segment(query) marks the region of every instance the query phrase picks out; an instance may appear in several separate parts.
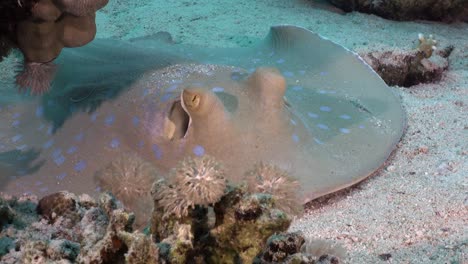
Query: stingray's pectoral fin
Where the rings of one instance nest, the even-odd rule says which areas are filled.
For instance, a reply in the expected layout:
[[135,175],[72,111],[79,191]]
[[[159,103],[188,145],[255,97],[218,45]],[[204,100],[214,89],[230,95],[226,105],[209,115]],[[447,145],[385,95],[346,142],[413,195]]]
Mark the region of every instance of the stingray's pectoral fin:
[[273,68],[259,68],[250,75],[246,82],[246,84],[249,94],[250,92],[257,101],[257,105],[261,107],[261,111],[270,111],[281,110],[285,104],[284,97],[286,89],[286,80],[280,73],[277,69]]
[[199,88],[187,88],[182,91],[181,96],[181,105],[189,117],[188,130],[193,129],[195,134],[213,134],[225,129],[228,127],[228,117],[223,104],[221,101],[213,92]]

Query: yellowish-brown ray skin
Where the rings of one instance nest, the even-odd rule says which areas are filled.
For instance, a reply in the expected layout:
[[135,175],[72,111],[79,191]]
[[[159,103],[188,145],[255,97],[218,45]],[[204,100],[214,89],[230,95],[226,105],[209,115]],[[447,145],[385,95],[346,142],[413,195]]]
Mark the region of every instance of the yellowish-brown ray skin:
[[[47,161],[37,173],[17,179],[27,184],[41,180],[48,186],[50,192],[66,189],[76,192],[91,192],[94,188],[93,175],[118,156],[132,151],[154,164],[164,177],[183,158],[190,155],[195,155],[193,151],[196,146],[203,146],[205,154],[213,156],[223,164],[229,178],[235,182],[242,181],[245,172],[259,162],[271,163],[284,169],[302,181],[309,181],[312,173],[309,168],[319,168],[320,155],[313,155],[307,151],[311,136],[299,119],[296,125],[292,125],[293,113],[287,108],[283,98],[286,87],[286,82],[276,69],[261,68],[242,81],[231,80],[232,67],[215,66],[210,75],[200,74],[195,71],[182,79],[183,83],[173,93],[179,95],[164,103],[160,97],[165,91],[168,82],[163,80],[164,88],[155,84],[164,75],[165,70],[147,73],[115,101],[105,101],[98,110],[98,121],[91,123],[89,113],[78,113],[65,123],[54,136],[54,146],[43,150],[39,158]],[[177,132],[174,121],[184,116],[174,117],[173,121],[168,120],[171,107],[177,104],[181,105],[190,117],[187,133]],[[68,156],[64,164],[59,167],[55,165],[52,159],[54,149],[60,147],[64,151],[72,144],[78,145],[79,153],[74,156]],[[23,122],[32,135],[23,135],[33,147],[35,142],[44,142],[43,136],[36,131],[37,124],[33,116],[25,115],[30,122]],[[236,97],[238,104],[234,111],[228,111],[230,102],[223,100],[210,89],[214,86],[224,87],[226,93]],[[81,174],[72,169],[81,158],[87,161],[86,169]],[[116,116],[115,122],[111,127],[103,124],[105,117],[112,114]],[[110,148],[109,143],[113,137],[120,139],[119,149]],[[73,137],[81,131],[85,133],[84,142],[73,142]],[[156,96],[142,98],[143,90],[150,87]],[[132,126],[132,116],[140,116],[142,125],[137,127]],[[59,182],[54,177],[64,171],[68,173],[66,180]],[[161,158],[156,159],[153,147],[155,143],[162,152]],[[141,139],[146,143],[140,148],[136,146]],[[293,139],[293,133],[302,141],[296,143]],[[181,65],[171,67],[193,67]],[[24,127],[20,131],[26,131]]]

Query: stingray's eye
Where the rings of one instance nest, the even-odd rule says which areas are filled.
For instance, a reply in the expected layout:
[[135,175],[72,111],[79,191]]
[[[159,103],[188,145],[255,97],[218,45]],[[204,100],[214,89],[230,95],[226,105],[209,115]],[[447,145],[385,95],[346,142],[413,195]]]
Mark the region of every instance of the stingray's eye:
[[183,103],[186,108],[192,110],[196,110],[199,106],[200,105],[201,95],[196,92],[191,91],[187,90],[184,90],[182,94]]

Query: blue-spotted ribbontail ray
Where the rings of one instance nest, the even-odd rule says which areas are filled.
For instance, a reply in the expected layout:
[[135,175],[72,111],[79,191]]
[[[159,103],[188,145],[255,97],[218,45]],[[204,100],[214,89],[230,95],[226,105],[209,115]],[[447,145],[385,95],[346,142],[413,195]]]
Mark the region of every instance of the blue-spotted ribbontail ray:
[[57,61],[59,69],[50,93],[39,99],[29,98],[11,104],[3,103],[1,110],[0,141],[0,191],[15,194],[30,192],[42,195],[60,190],[93,193],[98,187],[93,179],[94,174],[124,153],[133,153],[150,162],[164,175],[184,157],[210,155],[223,164],[230,180],[240,181],[246,171],[259,162],[273,164],[285,170],[300,181],[302,198],[307,201],[352,185],[368,177],[384,163],[394,149],[404,130],[405,117],[398,98],[376,73],[355,54],[307,30],[292,26],[278,26],[272,28],[266,38],[247,48],[205,48],[171,43],[166,34],[159,34],[126,42],[111,40],[97,40],[85,47],[64,51]]

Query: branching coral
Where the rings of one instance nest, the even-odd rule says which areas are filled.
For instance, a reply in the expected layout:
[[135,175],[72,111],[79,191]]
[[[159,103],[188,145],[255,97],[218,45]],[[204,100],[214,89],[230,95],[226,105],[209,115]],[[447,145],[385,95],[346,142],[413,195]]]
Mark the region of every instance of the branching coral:
[[302,207],[297,196],[297,191],[299,186],[299,182],[292,178],[288,173],[273,165],[262,163],[258,163],[252,170],[247,172],[245,177],[248,187],[249,192],[254,193],[266,193],[273,196],[278,207],[285,212],[293,214],[297,214],[302,211]]

